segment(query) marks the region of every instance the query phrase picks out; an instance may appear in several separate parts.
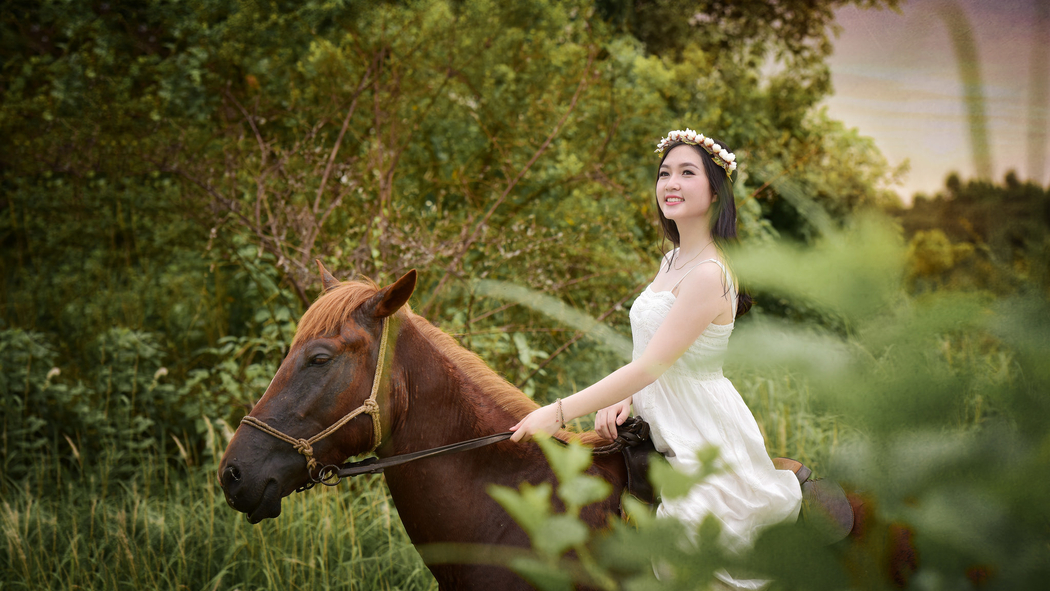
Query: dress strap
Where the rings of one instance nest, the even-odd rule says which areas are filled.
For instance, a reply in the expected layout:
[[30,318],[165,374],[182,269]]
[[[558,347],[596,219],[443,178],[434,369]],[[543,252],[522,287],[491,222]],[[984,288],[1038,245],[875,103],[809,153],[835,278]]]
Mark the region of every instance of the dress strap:
[[734,317],[736,313],[737,304],[734,287],[732,283],[732,278],[723,263],[717,259],[711,258],[699,262],[692,266],[678,281],[670,290],[673,294],[675,292],[681,283],[694,269],[705,263],[712,262],[718,265],[726,279],[727,283],[728,291],[733,294],[732,301],[732,310]]
[[698,267],[705,263],[710,262],[714,262],[720,266],[725,271],[720,262],[715,259],[711,258],[699,262],[692,266],[673,286],[670,291],[673,292],[675,291],[689,274]]

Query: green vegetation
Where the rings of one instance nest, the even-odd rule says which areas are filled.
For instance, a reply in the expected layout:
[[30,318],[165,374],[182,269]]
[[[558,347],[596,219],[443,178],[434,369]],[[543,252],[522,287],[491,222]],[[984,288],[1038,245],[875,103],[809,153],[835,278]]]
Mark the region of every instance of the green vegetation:
[[[641,1],[177,2],[8,2],[0,11],[0,312],[0,489],[3,500],[0,588],[400,588],[433,588],[378,480],[293,496],[279,520],[252,527],[223,505],[214,480],[216,455],[272,377],[303,310],[317,293],[314,257],[343,279],[363,274],[383,283],[414,267],[422,277],[413,305],[538,400],[549,400],[603,376],[621,359],[608,338],[578,332],[579,318],[521,304],[488,288],[507,283],[542,294],[624,336],[629,332],[626,309],[664,250],[653,223],[652,145],[668,129],[689,127],[718,134],[745,162],[734,185],[746,246],[734,260],[759,302],[740,328],[727,372],[754,411],[773,455],[790,455],[881,495],[880,517],[914,523],[930,566],[926,587],[949,586],[972,565],[990,565],[992,583],[1003,588],[1039,571],[1028,562],[1045,559],[1045,483],[1020,483],[1019,474],[1041,474],[1047,376],[1038,361],[1045,352],[1046,282],[1047,191],[1008,177],[1004,186],[950,179],[945,194],[900,211],[886,185],[894,175],[872,144],[816,108],[830,90],[826,64],[832,11],[836,6],[895,7],[896,1],[765,1],[739,3]],[[994,508],[967,538],[937,516],[976,500]],[[877,207],[897,214],[909,246],[861,221]],[[587,575],[606,582],[644,575],[645,557],[634,557],[634,574],[609,571],[597,549]],[[848,471],[850,457],[869,458],[887,480]],[[557,564],[568,545],[553,545],[539,562]],[[1035,549],[1010,553],[1004,539]],[[639,544],[625,527],[612,534]],[[725,558],[705,554],[704,569]],[[974,475],[965,462],[992,468]]]
[[[818,439],[818,446],[833,452],[823,472],[859,491],[876,507],[863,539],[826,546],[813,523],[779,525],[763,531],[753,549],[738,554],[726,551],[719,542],[719,523],[710,517],[692,533],[697,545],[682,544],[682,524],[653,518],[637,501],[626,500],[634,524],[614,523],[608,531],[591,532],[577,521],[578,503],[597,497],[603,490],[580,474],[591,461],[585,450],[542,442],[562,486],[557,492],[567,509],[554,511],[550,487],[522,484],[519,490],[495,489],[492,494],[532,536],[533,551],[501,557],[540,589],[559,590],[583,583],[603,589],[704,589],[719,570],[773,580],[776,589],[825,589],[960,588],[1035,589],[1050,575],[1047,542],[1050,523],[1050,460],[1046,453],[1050,428],[1050,374],[1044,361],[1050,357],[1050,302],[1041,294],[1023,293],[998,301],[986,295],[945,291],[909,297],[898,289],[905,259],[894,230],[862,219],[850,230],[830,234],[805,251],[789,245],[745,247],[734,258],[744,274],[759,278],[762,285],[797,298],[812,299],[841,316],[849,328],[845,337],[819,327],[761,318],[748,324],[735,341],[735,366],[775,376],[786,366],[807,377],[808,392],[823,416],[838,416],[846,426],[836,443]],[[653,469],[650,478],[669,498],[685,493],[692,483],[719,469],[716,450],[701,451],[702,472],[691,478],[667,469]],[[910,534],[918,559],[915,563],[890,551],[890,524]],[[834,430],[806,416],[792,444],[801,447],[811,433],[827,438]],[[444,548],[422,549],[425,557],[452,560],[456,554]],[[769,417],[759,398],[748,401],[764,423],[768,438]]]
[[[113,458],[80,479],[60,481],[61,469],[45,470],[19,482],[20,489],[5,491],[0,522],[5,538],[3,585],[4,589],[304,589],[335,588],[367,591],[375,589],[434,589],[433,579],[404,534],[381,479],[357,479],[350,489],[327,489],[289,498],[280,519],[254,526],[228,508],[211,470],[190,469],[191,478],[170,471],[154,473],[149,466],[160,458],[127,457]],[[139,469],[126,477],[128,461]]]
[[1028,286],[1050,293],[1050,190],[1031,182],[1021,182],[1014,172],[1006,174],[1002,185],[976,180],[964,182],[954,173],[947,178],[945,190],[932,197],[917,195],[911,208],[895,212],[911,242],[909,247],[910,269],[908,278],[911,289],[920,291],[941,288],[988,291],[1000,295],[1013,293]]

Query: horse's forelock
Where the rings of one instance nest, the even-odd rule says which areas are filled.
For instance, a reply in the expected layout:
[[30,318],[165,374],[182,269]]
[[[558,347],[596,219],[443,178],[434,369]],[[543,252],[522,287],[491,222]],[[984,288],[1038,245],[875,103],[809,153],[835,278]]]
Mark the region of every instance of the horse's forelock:
[[378,292],[380,288],[368,279],[361,281],[348,281],[324,292],[308,309],[301,318],[291,345],[292,350],[305,341],[325,335],[337,334],[358,307]]

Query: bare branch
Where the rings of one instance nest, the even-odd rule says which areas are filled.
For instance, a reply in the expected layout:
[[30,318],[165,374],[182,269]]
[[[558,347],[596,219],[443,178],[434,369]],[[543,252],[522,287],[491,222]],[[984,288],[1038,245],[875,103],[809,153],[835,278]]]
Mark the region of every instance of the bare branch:
[[317,191],[313,209],[315,216],[320,208],[320,201],[345,134],[348,128],[349,123],[355,111],[358,99],[360,95],[368,84],[372,70],[372,66],[369,66],[353,95],[350,106],[345,117],[335,143],[332,149],[323,174],[320,185]]
[[591,76],[591,67],[595,58],[596,52],[592,49],[580,81],[566,111],[542,144],[509,184],[500,196],[475,226],[474,230],[447,268],[422,309],[421,315],[426,316],[441,290],[454,270],[461,262],[466,253],[477,239],[485,225],[496,210],[504,201],[520,180],[547,149],[575,109],[576,104],[583,91],[587,86]]

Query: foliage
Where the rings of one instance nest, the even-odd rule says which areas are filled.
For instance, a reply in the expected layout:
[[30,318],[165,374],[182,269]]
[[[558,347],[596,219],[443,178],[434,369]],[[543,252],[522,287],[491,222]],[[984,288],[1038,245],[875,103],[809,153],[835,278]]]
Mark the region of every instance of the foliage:
[[[843,4],[896,7],[895,1],[693,3],[601,0],[342,2],[94,2],[6,2],[0,10],[0,243],[0,409],[2,420],[5,578],[32,587],[78,585],[325,586],[348,577],[363,587],[431,585],[402,533],[391,533],[386,494],[371,484],[355,496],[302,496],[303,518],[251,530],[222,507],[211,475],[216,450],[272,377],[303,309],[315,294],[313,259],[320,258],[343,279],[363,274],[384,282],[415,266],[422,277],[413,305],[539,400],[572,391],[605,375],[620,356],[567,315],[556,317],[485,288],[513,283],[609,326],[606,336],[627,332],[626,308],[662,252],[653,220],[651,144],[666,130],[686,126],[718,135],[744,162],[734,185],[743,237],[765,249],[780,235],[833,252],[858,212],[892,202],[885,189],[895,176],[869,140],[829,119],[817,106],[830,90],[826,66],[832,9]],[[797,252],[770,251],[775,269],[740,267],[754,286],[759,303],[734,348],[784,365],[735,364],[733,379],[756,414],[771,450],[828,468],[841,449],[906,449],[904,435],[857,447],[853,431],[883,433],[876,407],[910,429],[936,429],[937,420],[908,415],[907,408],[947,413],[955,426],[1017,421],[1027,435],[1040,429],[1039,415],[1016,418],[1023,403],[1041,409],[1033,360],[1042,342],[1026,332],[1022,344],[972,323],[988,314],[989,301],[894,300],[881,289],[902,253],[876,240],[870,254],[851,262],[844,247],[834,263],[870,282],[804,282],[823,275],[820,264],[796,268]],[[517,563],[537,580],[652,581],[649,557],[624,550],[638,542],[704,581],[730,555],[684,548],[673,523],[632,530],[617,524],[601,549],[582,540],[573,516],[597,489],[580,481],[563,488],[568,513],[538,513],[536,554]],[[929,483],[916,475],[918,510],[890,490],[884,515],[923,519]],[[954,400],[942,384],[905,379],[923,361],[934,364],[964,395]],[[832,394],[848,382],[832,369],[852,364],[864,381],[857,406]],[[1024,449],[1034,435],[1010,439],[1021,467],[1042,469]],[[804,338],[775,319],[803,319],[822,328]],[[941,336],[936,349],[903,328],[910,321]],[[905,391],[932,390],[901,405],[889,383]],[[524,495],[540,508],[551,494],[537,488]],[[759,568],[786,578],[773,554]],[[945,247],[934,235],[914,256]],[[1016,313],[1041,313],[1030,300],[1019,300]],[[1019,277],[1035,277],[1039,267],[1013,265]],[[1011,516],[1024,499],[1010,497],[1002,511]],[[372,573],[389,558],[394,572]]]
[[[228,432],[276,371],[278,346],[266,338],[224,337],[217,346],[200,352],[201,359],[211,359],[215,365],[190,370],[184,380],[173,381],[164,363],[165,357],[154,334],[115,328],[100,334],[95,342],[97,361],[76,381],[64,380],[55,347],[43,334],[18,330],[0,330],[0,408],[3,412],[3,468],[7,479],[25,476],[42,457],[73,462],[69,467],[81,475],[97,470],[96,464],[114,453],[135,458],[159,456],[197,464],[206,438],[216,428]],[[124,474],[135,469],[137,461],[117,464]],[[12,484],[5,480],[0,487],[5,489]]]
[[[849,338],[767,319],[747,325],[736,342],[736,363],[756,368],[784,365],[807,376],[812,395],[826,411],[848,418],[851,426],[824,476],[850,483],[874,504],[865,539],[823,547],[818,530],[787,524],[764,529],[752,550],[736,554],[720,547],[717,520],[709,518],[694,531],[683,531],[677,522],[654,519],[632,498],[625,498],[634,526],[616,523],[587,537],[576,535],[578,509],[568,503],[565,513],[554,512],[550,489],[524,486],[516,492],[500,489],[492,493],[533,536],[534,557],[516,559],[509,564],[542,589],[567,589],[572,581],[609,589],[694,588],[707,584],[718,570],[772,579],[774,589],[890,589],[909,582],[920,588],[952,588],[977,584],[989,589],[1035,588],[1047,577],[1048,490],[1046,485],[1050,374],[1044,361],[1050,353],[1050,301],[1032,293],[1004,302],[947,292],[910,299],[900,291],[904,254],[893,232],[869,219],[844,232],[829,235],[805,252],[789,245],[743,249],[735,255],[738,266],[772,288],[834,308],[848,320]],[[888,522],[913,534],[919,568],[904,563],[893,574],[884,541]],[[585,451],[543,443],[544,448],[564,487],[587,465]],[[665,495],[681,494],[691,482],[672,471],[654,469],[650,476]],[[710,467],[693,476],[693,482],[704,477]],[[707,452],[704,466],[712,466],[713,456]],[[529,560],[542,562],[544,569],[533,568]]]
[[917,195],[911,208],[897,211],[897,215],[907,235],[911,236],[909,278],[912,289],[918,291],[942,288],[985,290],[998,294],[1010,294],[1029,283],[1050,291],[1050,191],[1030,182],[1022,183],[1012,171],[1007,174],[1001,185],[978,180],[963,181],[954,173],[946,179],[945,190],[932,197]]
[[[683,10],[671,4],[532,0],[511,5],[475,0],[465,2],[289,3],[254,2],[10,3],[3,8],[5,63],[0,73],[0,128],[10,141],[0,148],[4,247],[3,320],[10,326],[74,338],[61,352],[73,352],[67,378],[88,366],[92,338],[113,325],[155,334],[164,351],[187,362],[164,364],[178,380],[200,365],[194,354],[226,337],[259,337],[258,313],[298,315],[314,293],[313,259],[319,257],[342,278],[365,274],[383,282],[414,266],[423,273],[415,305],[537,396],[595,379],[610,367],[610,356],[584,342],[571,347],[573,362],[565,362],[563,330],[518,307],[499,310],[470,288],[473,279],[510,280],[550,294],[625,330],[621,299],[640,283],[655,257],[650,144],[664,129],[687,126],[716,131],[747,161],[736,186],[744,235],[758,239],[781,231],[801,238],[818,233],[780,192],[788,180],[817,193],[835,220],[876,199],[869,184],[889,172],[873,146],[813,111],[826,92],[827,21],[835,3],[754,2],[735,8],[702,3],[680,20],[673,48],[643,30],[652,10]],[[767,55],[779,66],[772,76],[759,70]],[[801,174],[819,168],[825,177]]]

